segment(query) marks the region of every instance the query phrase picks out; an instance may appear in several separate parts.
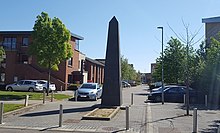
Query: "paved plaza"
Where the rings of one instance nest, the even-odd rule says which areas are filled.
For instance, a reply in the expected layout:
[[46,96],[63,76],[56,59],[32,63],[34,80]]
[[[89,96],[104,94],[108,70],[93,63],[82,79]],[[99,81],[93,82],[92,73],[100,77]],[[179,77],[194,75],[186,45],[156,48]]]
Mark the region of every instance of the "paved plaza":
[[[126,116],[125,110],[121,109],[116,115],[116,116],[109,121],[99,120],[82,120],[82,116],[83,116],[94,109],[101,104],[101,100],[95,101],[70,101],[66,100],[62,101],[50,102],[49,101],[44,104],[32,109],[27,112],[23,112],[20,114],[10,115],[3,119],[4,124],[0,125],[0,133],[2,129],[3,131],[8,133],[14,130],[26,132],[32,130],[36,132],[94,132],[98,132],[102,133],[109,132],[119,132],[142,133],[188,133],[192,132],[192,115],[188,116],[185,116],[186,111],[184,106],[180,103],[166,103],[163,105],[160,103],[151,103],[146,101],[147,97],[147,86],[142,85],[137,87],[125,88],[123,90],[123,106],[129,106],[129,130],[125,131],[126,125],[125,115]],[[216,132],[218,127],[220,124],[220,110],[217,109],[213,110],[208,109],[203,107],[203,104],[198,107],[198,131],[203,133]],[[63,106],[63,123],[62,127],[59,127],[59,107],[61,103]],[[134,93],[134,100],[133,105],[131,105],[131,93]],[[31,101],[37,103],[41,103],[41,101]],[[192,114],[192,110],[190,110],[190,114]]]

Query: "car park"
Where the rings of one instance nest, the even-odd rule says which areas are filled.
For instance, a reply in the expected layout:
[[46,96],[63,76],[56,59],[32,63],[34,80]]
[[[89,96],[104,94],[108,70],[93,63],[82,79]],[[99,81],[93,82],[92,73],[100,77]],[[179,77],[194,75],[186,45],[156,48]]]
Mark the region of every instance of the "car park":
[[27,91],[31,92],[36,91],[43,91],[43,85],[38,83],[36,80],[21,80],[13,84],[6,85],[5,89],[8,91]]
[[101,98],[102,94],[102,88],[100,84],[96,83],[83,83],[78,89],[76,95],[77,93],[77,99],[86,99],[95,100],[95,101],[99,98]]
[[[166,86],[164,90],[164,101],[169,102],[183,102],[184,100],[184,95],[186,95],[186,86]],[[162,99],[162,89],[157,89],[159,90],[153,91],[148,95],[148,100],[150,100],[156,102],[160,102]],[[199,98],[202,94],[196,91],[191,88],[189,88],[189,97],[190,103],[193,103],[198,102]]]

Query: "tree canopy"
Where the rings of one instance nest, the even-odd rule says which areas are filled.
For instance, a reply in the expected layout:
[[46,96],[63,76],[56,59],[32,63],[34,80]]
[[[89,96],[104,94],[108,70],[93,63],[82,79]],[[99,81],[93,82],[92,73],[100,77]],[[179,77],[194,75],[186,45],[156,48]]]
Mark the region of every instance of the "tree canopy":
[[121,71],[122,79],[125,80],[135,80],[135,82],[138,78],[137,74],[135,70],[132,65],[128,63],[128,59],[126,57],[125,59],[123,55],[121,58]]
[[[184,78],[183,76],[184,74],[184,66],[183,64],[185,56],[184,53],[185,52],[183,44],[177,39],[171,37],[170,41],[167,44],[169,45],[165,48],[164,52],[164,56],[163,60],[164,68],[163,66],[164,72],[164,82],[167,83],[174,83],[179,84],[177,83],[183,82]],[[154,79],[157,81],[161,81],[162,60],[162,56],[160,56],[157,60],[157,64],[155,72],[153,74]]]
[[[69,42],[71,38],[71,36],[70,32],[61,21],[60,19],[55,17],[52,20],[47,13],[43,12],[42,11],[41,15],[38,15],[33,28],[33,33],[32,35],[33,39],[33,43],[30,47],[30,54],[36,56],[37,60],[40,65],[40,66],[44,67],[48,69],[48,81],[50,84],[50,75],[51,69],[56,70],[58,70],[58,66],[60,62],[68,59],[73,56],[72,55],[72,47],[70,43]],[[47,90],[47,96],[48,94],[48,88]],[[49,85],[48,83],[48,87],[49,89]]]
[[5,54],[4,48],[3,50],[3,47],[0,47],[0,63],[3,59],[3,55]]
[[71,44],[69,43],[71,35],[70,32],[61,21],[60,19],[55,17],[56,18],[51,19],[47,13],[43,12],[42,11],[41,15],[38,15],[33,28],[33,43],[30,47],[30,51],[32,55],[36,56],[37,60],[40,65],[49,69],[54,68],[58,71],[58,66],[60,62],[69,58],[72,56]]
[[[164,57],[163,61],[164,65],[164,82],[168,84],[185,84],[186,82],[186,76],[187,70],[186,72],[187,55],[186,51],[187,47],[182,44],[178,39],[171,37],[171,38],[167,44],[168,44],[164,51]],[[189,74],[189,80],[190,84],[192,84],[197,76],[199,75],[198,65],[199,61],[199,56],[193,48],[192,46],[189,46],[188,64]],[[162,58],[161,56],[156,60],[157,64],[155,71],[153,74],[153,77],[155,81],[161,81],[161,76],[162,62]]]

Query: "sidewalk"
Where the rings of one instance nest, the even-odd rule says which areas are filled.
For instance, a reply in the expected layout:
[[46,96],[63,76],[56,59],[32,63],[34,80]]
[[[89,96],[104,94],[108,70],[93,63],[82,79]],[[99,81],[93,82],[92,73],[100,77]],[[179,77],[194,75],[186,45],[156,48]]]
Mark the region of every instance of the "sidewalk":
[[[41,131],[52,130],[60,131],[91,132],[125,132],[126,123],[125,120],[125,110],[120,110],[117,114],[113,119],[109,121],[89,120],[81,120],[82,116],[93,110],[95,107],[101,103],[101,99],[97,101],[80,101],[76,102],[74,101],[70,101],[48,102],[44,105],[38,107],[28,112],[23,113],[18,115],[8,117],[4,119],[4,124],[0,126],[0,128],[7,128],[30,129],[36,129]],[[123,89],[123,106],[129,106],[131,103],[131,93],[135,93],[134,96],[134,105],[130,106],[129,111],[130,117],[130,121],[129,126],[131,130],[127,131],[132,133],[139,132],[146,133],[146,103],[143,102],[148,98],[144,94],[147,90],[143,90],[144,86],[139,86],[137,87],[127,88]],[[58,128],[59,112],[59,105],[62,104],[64,109],[63,122],[63,126]]]
[[[193,130],[193,118],[192,113],[193,115],[193,111],[191,108],[190,112],[190,116],[185,116],[186,112],[185,108],[183,104],[177,103],[166,103],[163,105],[160,103],[148,103],[148,117],[149,115],[148,119],[148,130],[153,133],[191,133]],[[217,129],[220,124],[220,110],[206,110],[205,108],[201,108],[201,106],[199,106],[197,111],[198,125],[198,132],[207,133],[217,133]]]

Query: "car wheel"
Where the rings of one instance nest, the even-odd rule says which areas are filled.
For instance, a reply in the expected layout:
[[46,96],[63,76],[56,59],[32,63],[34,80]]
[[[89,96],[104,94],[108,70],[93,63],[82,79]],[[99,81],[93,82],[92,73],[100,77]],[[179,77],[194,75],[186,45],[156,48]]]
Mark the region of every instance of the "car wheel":
[[30,92],[34,92],[34,88],[31,87],[31,89],[30,87],[28,91]]
[[13,88],[12,87],[8,87],[7,90],[8,91],[13,91]]
[[160,102],[162,100],[161,96],[156,96],[155,100],[156,102]]

